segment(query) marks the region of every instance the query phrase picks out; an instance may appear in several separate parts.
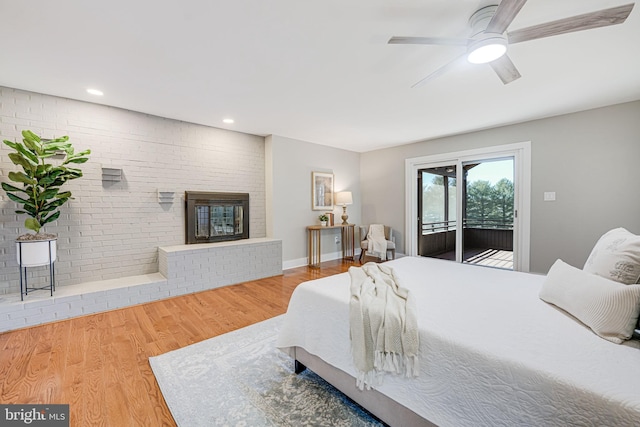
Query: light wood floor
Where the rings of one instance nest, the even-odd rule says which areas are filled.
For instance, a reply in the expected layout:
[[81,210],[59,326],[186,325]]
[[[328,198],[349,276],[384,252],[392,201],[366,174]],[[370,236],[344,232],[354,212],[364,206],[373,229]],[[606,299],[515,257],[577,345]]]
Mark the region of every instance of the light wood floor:
[[162,396],[147,359],[284,313],[295,286],[305,281],[346,271],[355,262],[339,260],[322,263],[319,269],[304,267],[287,270],[284,275],[112,311],[0,334],[0,403],[70,404],[71,426],[176,426]]

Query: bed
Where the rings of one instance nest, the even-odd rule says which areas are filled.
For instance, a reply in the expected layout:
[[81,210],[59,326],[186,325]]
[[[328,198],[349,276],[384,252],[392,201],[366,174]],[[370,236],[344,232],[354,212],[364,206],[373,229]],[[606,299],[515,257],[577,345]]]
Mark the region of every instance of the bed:
[[632,339],[618,345],[600,338],[588,328],[558,308],[539,299],[538,294],[546,276],[481,267],[422,257],[405,257],[385,263],[397,271],[418,302],[418,323],[420,330],[420,375],[415,379],[386,374],[382,385],[373,390],[360,391],[355,386],[355,372],[350,352],[349,325],[349,273],[344,273],[303,283],[293,293],[278,340],[278,347],[317,373],[389,425],[479,426],[484,425],[527,426],[578,425],[623,426],[640,425],[640,342]]

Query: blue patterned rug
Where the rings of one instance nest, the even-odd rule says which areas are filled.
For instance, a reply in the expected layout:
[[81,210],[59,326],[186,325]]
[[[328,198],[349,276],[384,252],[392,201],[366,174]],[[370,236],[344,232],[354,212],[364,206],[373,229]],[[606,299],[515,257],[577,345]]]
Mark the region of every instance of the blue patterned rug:
[[280,316],[251,326],[149,359],[152,368],[166,402],[178,426],[186,427],[209,426],[246,426],[250,427],[271,426],[385,426],[319,377],[308,370],[299,375],[293,374],[293,360],[275,348],[276,337],[282,320]]

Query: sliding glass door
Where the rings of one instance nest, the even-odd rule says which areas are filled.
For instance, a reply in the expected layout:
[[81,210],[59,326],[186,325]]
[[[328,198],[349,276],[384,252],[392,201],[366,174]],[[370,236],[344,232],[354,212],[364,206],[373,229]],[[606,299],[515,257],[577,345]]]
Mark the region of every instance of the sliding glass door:
[[514,157],[462,160],[449,164],[435,164],[418,170],[417,178],[418,198],[418,255],[513,270],[514,232]]
[[457,199],[457,188],[456,165],[446,165],[436,167],[421,169],[418,174],[420,193],[418,197],[419,227],[418,255],[423,256],[439,256],[443,258],[455,260],[456,247]]
[[463,262],[508,269],[513,269],[514,236],[513,230],[514,220],[514,158],[502,158],[463,162],[464,193],[462,227],[463,231],[462,258]]

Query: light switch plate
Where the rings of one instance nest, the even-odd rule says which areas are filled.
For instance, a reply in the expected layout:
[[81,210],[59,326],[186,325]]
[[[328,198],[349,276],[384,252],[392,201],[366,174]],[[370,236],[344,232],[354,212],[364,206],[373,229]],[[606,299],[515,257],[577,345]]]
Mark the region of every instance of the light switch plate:
[[556,193],[554,192],[544,192],[544,201],[555,201],[556,199]]

